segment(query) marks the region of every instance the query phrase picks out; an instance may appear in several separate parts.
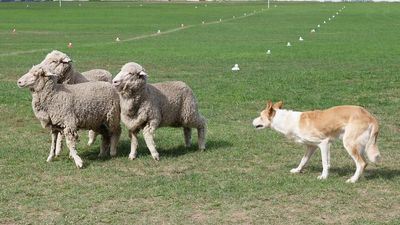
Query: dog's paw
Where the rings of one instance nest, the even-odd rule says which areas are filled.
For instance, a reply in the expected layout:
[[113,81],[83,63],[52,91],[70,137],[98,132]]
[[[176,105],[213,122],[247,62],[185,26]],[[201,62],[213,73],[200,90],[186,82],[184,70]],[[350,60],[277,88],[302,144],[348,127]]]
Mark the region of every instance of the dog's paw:
[[301,171],[301,170],[297,168],[294,168],[290,170],[290,173],[294,174],[302,172]]
[[358,179],[356,179],[352,177],[350,178],[347,180],[346,179],[346,183],[356,183]]

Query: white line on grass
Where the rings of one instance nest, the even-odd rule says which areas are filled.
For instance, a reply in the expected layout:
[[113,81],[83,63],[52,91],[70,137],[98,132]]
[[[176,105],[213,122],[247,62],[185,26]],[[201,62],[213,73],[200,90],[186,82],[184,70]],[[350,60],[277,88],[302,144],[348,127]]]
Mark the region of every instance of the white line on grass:
[[[156,32],[156,33],[142,35],[134,37],[123,39],[122,39],[118,42],[115,41],[103,43],[104,44],[117,44],[123,42],[127,42],[139,40],[158,36],[172,33],[195,27],[201,26],[212,25],[225,22],[229,22],[229,21],[242,19],[251,16],[258,14],[256,13],[261,13],[266,12],[263,10],[258,11],[260,12],[248,13],[250,14],[245,14],[242,16],[238,16],[233,18],[208,22],[198,24],[194,25],[187,25],[160,32],[160,33]],[[2,53],[1,52],[0,57],[14,56],[17,55],[34,53],[39,52],[50,51],[53,49],[47,48],[43,48],[41,49],[37,49],[22,51],[18,51],[6,53]],[[81,46],[88,47],[98,45],[101,43],[97,43],[89,44],[91,43],[87,44],[83,44],[79,46]]]

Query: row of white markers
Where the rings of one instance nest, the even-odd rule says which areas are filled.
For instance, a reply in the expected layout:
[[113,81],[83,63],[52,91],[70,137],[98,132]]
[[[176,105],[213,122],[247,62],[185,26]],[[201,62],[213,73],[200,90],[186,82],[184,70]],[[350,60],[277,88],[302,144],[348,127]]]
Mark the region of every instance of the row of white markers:
[[[335,14],[328,18],[328,21],[331,21],[332,20],[347,7],[343,6],[342,8],[338,10]],[[269,48],[266,53],[268,55],[272,54],[271,50]],[[290,42],[287,42],[286,46],[289,47],[291,47],[292,46]],[[314,28],[309,32],[314,33],[316,32],[316,29]],[[300,36],[298,40],[300,41],[304,41],[303,37]],[[325,20],[324,19],[323,24],[325,24],[328,22]],[[322,26],[319,24],[318,23],[317,28],[319,28]],[[233,71],[233,68],[232,69]]]
[[[342,8],[338,10],[335,14],[328,18],[328,21],[330,21],[334,19],[340,13],[347,7],[343,6]],[[235,63],[231,70],[234,71],[240,71],[239,65]],[[271,49],[268,49],[266,52],[267,55],[271,55],[272,53]],[[298,40],[301,42],[304,41],[303,37],[300,36]],[[290,47],[293,45],[289,42],[287,42],[286,46],[289,47]],[[316,29],[314,28],[309,32],[314,33],[316,32]],[[325,24],[328,22],[325,20],[324,19],[323,24]],[[317,28],[319,28],[322,26],[319,24],[318,23]]]
[[[254,10],[253,13],[244,13],[243,15],[244,17],[247,16],[253,15],[258,11]],[[222,18],[218,19],[220,20],[208,22],[209,23],[211,23],[222,22]],[[119,42],[122,40],[118,37],[116,37],[115,41],[118,42]],[[161,30],[157,30],[156,34],[161,34]],[[182,22],[181,27],[181,28],[185,27],[185,26]],[[207,23],[204,21],[202,21],[203,26],[205,24]],[[236,16],[233,16],[232,19],[236,19]],[[265,10],[263,7],[261,10],[261,12]],[[207,7],[207,4],[205,4],[204,7]],[[277,6],[278,5],[274,5],[275,9]],[[199,6],[195,6],[196,10],[198,7]]]

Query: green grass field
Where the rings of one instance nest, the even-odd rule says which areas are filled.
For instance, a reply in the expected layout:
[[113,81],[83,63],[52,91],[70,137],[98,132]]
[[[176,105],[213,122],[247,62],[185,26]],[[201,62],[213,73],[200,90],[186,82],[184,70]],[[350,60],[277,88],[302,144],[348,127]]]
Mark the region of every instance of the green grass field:
[[[0,224],[384,224],[400,224],[400,218],[400,118],[399,114],[400,104],[400,4],[286,3],[274,3],[268,11],[265,3],[243,3],[173,4],[107,3],[75,3],[64,3],[60,10],[57,3],[30,3],[0,4]],[[193,148],[184,149],[182,129],[161,128],[157,132],[156,141],[161,158],[158,163],[153,160],[140,134],[138,159],[129,161],[130,142],[124,128],[116,158],[102,160],[97,158],[100,139],[91,147],[86,146],[88,132],[82,130],[78,151],[87,166],[79,171],[69,158],[66,147],[59,159],[46,164],[50,141],[49,131],[42,129],[31,108],[31,96],[28,90],[17,88],[16,80],[44,58],[53,48],[66,52],[74,61],[75,67],[79,72],[99,67],[109,70],[115,75],[125,62],[134,61],[144,66],[149,74],[149,83],[171,80],[181,80],[190,85],[197,96],[202,114],[208,118],[208,143],[206,152],[197,151],[195,132]],[[332,146],[332,165],[328,180],[320,181],[316,179],[322,170],[320,154],[316,153],[303,174],[291,175],[288,171],[299,163],[305,148],[270,130],[255,131],[250,123],[264,107],[267,99],[284,100],[285,108],[305,111],[345,104],[362,105],[379,118],[381,131],[378,142],[383,159],[382,165],[369,165],[363,177],[355,184],[344,183],[355,172],[355,165],[339,141]],[[237,62],[242,70],[234,74],[230,69]],[[331,21],[327,20],[345,5],[345,9]],[[314,33],[309,32],[319,24],[322,26]],[[73,43],[74,48],[66,48],[69,42]],[[305,42],[298,42],[299,35],[304,38]],[[289,40],[293,47],[285,47]],[[267,48],[273,52],[266,56]],[[154,36],[158,29],[162,34]],[[114,41],[117,36],[122,42]]]

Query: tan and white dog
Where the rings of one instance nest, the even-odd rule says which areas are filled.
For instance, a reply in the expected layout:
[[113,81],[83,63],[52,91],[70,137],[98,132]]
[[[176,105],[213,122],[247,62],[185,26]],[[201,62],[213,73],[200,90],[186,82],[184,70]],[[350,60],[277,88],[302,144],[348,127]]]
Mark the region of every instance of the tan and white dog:
[[368,111],[361,107],[357,106],[338,106],[323,110],[300,112],[282,109],[283,102],[281,101],[274,104],[269,100],[266,107],[260,114],[260,117],[253,120],[253,126],[258,129],[269,127],[279,132],[299,143],[306,145],[307,149],[298,167],[291,170],[291,173],[300,173],[318,147],[320,147],[321,153],[323,170],[318,179],[326,179],[328,176],[328,172],[330,165],[330,143],[334,140],[338,138],[342,139],[345,148],[355,162],[356,166],[356,172],[347,182],[353,183],[357,181],[367,165],[365,154],[371,162],[376,163],[380,160],[380,153],[376,142],[379,130],[378,122]]

